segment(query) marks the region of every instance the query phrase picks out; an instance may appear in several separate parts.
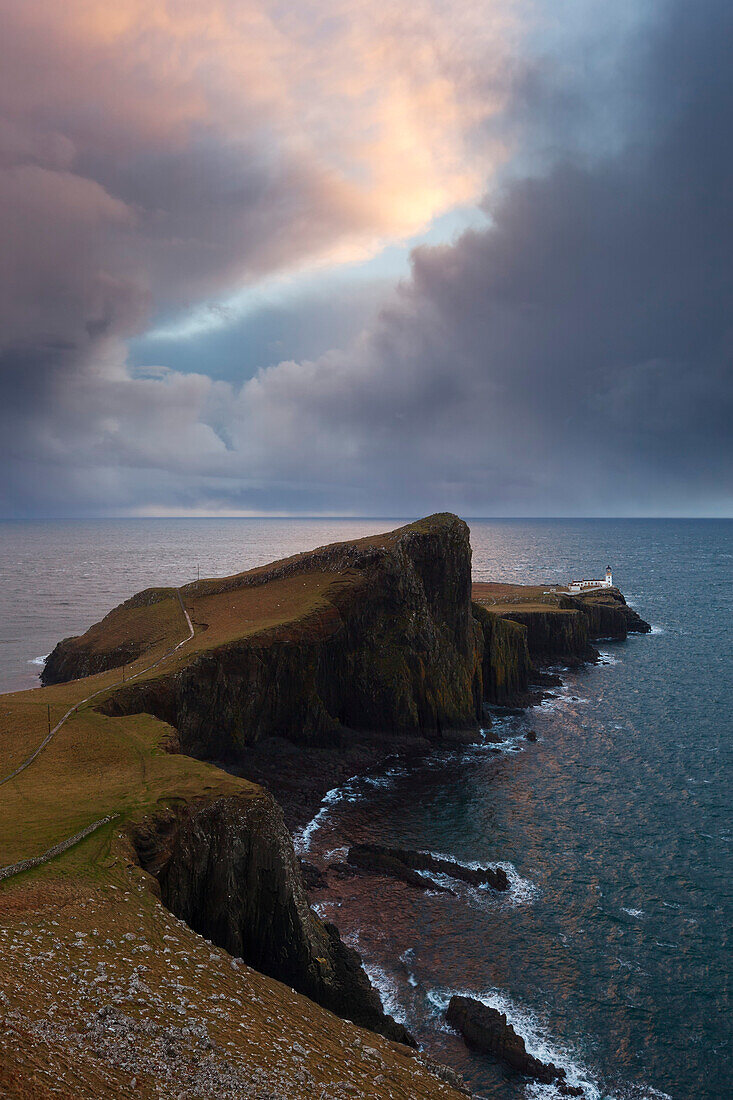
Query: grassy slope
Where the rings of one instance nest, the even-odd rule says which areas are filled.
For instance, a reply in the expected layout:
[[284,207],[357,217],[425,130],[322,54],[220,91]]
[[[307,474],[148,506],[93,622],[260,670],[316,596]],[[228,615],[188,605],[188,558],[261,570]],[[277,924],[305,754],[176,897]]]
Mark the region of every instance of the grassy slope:
[[[116,1097],[131,1093],[146,1097],[173,1095],[199,1072],[190,1068],[204,1057],[218,1083],[184,1095],[251,1095],[243,1081],[259,1073],[258,1095],[319,1097],[338,1082],[352,1083],[352,1093],[376,1097],[457,1097],[457,1093],[430,1074],[412,1054],[340,1020],[276,982],[244,967],[233,968],[229,957],[180,924],[155,900],[135,863],[125,835],[125,824],[172,800],[236,793],[245,798],[260,797],[259,788],[202,762],[163,750],[171,729],[147,714],[112,719],[99,713],[98,704],[122,682],[120,668],[84,679],[0,697],[0,778],[10,772],[46,737],[48,706],[53,724],[82,698],[101,690],[101,696],[79,708],[30,767],[0,788],[0,867],[37,855],[101,817],[115,812],[121,816],[48,864],[0,883],[0,1014],[13,1013],[0,1028],[0,1097]],[[210,590],[184,590],[184,601],[194,622],[195,637],[145,678],[167,673],[200,652],[263,631],[297,629],[335,613],[329,599],[357,577],[309,572],[254,587],[231,588],[214,581]],[[175,590],[161,590],[153,603],[118,609],[94,629],[94,644],[112,648],[132,635],[146,646],[138,661],[126,667],[127,679],[159,657],[188,633]],[[118,1038],[98,1038],[93,1013],[108,1003],[144,1028],[132,1040],[142,1071],[123,1063]],[[203,1053],[172,1031],[193,1019],[204,1022],[215,1045]],[[179,1061],[168,1062],[165,1045],[181,1050]],[[144,966],[144,991],[138,990],[135,967]],[[239,1083],[226,1093],[228,1074]],[[295,1037],[305,1053],[294,1050]]]

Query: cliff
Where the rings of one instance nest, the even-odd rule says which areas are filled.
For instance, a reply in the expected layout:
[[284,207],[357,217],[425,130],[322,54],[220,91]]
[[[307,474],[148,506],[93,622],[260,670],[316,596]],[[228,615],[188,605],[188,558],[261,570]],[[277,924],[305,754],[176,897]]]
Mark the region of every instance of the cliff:
[[415,1045],[405,1028],[384,1013],[381,1002],[363,970],[359,956],[342,942],[335,926],[322,923],[307,903],[291,840],[276,802],[268,793],[262,792],[256,797],[233,796],[192,802],[150,817],[133,830],[133,839],[142,867],[157,880],[164,904],[191,928],[262,973],[281,981],[337,1014],[398,1042]]
[[[183,601],[193,617],[196,635],[179,660],[161,672],[118,687],[102,705],[108,715],[148,712],[176,727],[181,750],[199,757],[234,760],[246,758],[247,748],[274,735],[305,745],[331,744],[348,731],[380,731],[381,736],[418,734],[437,740],[460,731],[476,731],[481,713],[484,635],[471,614],[471,557],[468,527],[455,516],[439,515],[379,537],[333,545],[224,580],[198,582],[181,590]],[[104,660],[99,627],[61,644],[47,667],[45,681],[79,674],[94,660]],[[120,634],[131,600],[116,611],[114,644],[107,650],[107,666],[118,660]]]
[[490,613],[481,603],[472,602],[472,612],[482,631],[484,645],[482,659],[482,681],[485,701],[493,704],[511,706],[525,704],[528,700],[532,665],[528,643],[528,631],[524,625]]
[[[473,585],[474,614],[482,624],[485,643],[483,674],[485,691],[490,702],[503,703],[508,698],[520,701],[532,682],[532,666],[537,669],[551,665],[575,666],[597,659],[598,653],[591,642],[602,639],[624,640],[630,632],[644,633],[651,629],[626,602],[622,594],[614,588],[572,596],[557,587],[546,589],[539,586],[526,586],[491,583],[477,583]],[[523,631],[526,642],[526,657],[520,641],[515,641],[510,651],[497,633],[498,623],[516,623]],[[501,675],[501,681],[497,683],[491,670],[492,661]],[[504,683],[511,683],[510,691],[502,687]]]

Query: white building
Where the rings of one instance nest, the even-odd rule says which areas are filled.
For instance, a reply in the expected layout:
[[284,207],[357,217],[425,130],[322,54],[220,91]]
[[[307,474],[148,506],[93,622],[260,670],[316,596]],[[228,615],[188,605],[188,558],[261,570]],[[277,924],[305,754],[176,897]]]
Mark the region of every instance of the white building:
[[611,566],[609,565],[606,570],[605,579],[586,579],[578,581],[569,582],[568,589],[569,593],[577,593],[590,590],[609,587],[613,587],[613,579]]

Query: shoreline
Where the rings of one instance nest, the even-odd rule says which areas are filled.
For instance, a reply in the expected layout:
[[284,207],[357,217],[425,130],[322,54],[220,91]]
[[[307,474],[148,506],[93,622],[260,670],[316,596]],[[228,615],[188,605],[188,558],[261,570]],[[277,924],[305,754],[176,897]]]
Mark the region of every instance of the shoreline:
[[[613,655],[602,652],[598,659],[580,666],[556,666],[546,670],[561,679],[556,692],[543,693],[542,699],[523,707],[493,707],[493,712],[508,728],[500,740],[478,739],[469,744],[443,747],[433,744],[419,756],[401,756],[380,771],[377,764],[365,774],[351,776],[342,786],[330,790],[311,819],[292,834],[295,849],[305,871],[310,865],[311,856],[327,869],[340,850],[312,854],[311,839],[317,834],[319,818],[338,814],[343,799],[352,802],[359,798],[369,808],[370,790],[409,773],[412,769],[448,754],[468,762],[475,751],[499,755],[518,754],[546,740],[542,737],[528,739],[523,728],[534,710],[589,702],[564,676],[614,664]],[[532,1003],[498,986],[469,990],[457,982],[455,986],[429,989],[431,1027],[454,1036],[463,1044],[462,1035],[445,1022],[445,1010],[451,996],[466,996],[506,1014],[508,1020],[526,1044],[527,1052],[544,1062],[553,1063],[564,1071],[568,1095],[578,1095],[588,1100],[599,1100],[604,1093],[592,1068],[577,1047],[579,1041],[554,1033]],[[410,1013],[399,981],[400,963],[405,968],[409,985],[417,982],[403,956],[383,957],[370,953],[364,942],[371,926],[360,922],[356,928],[342,933],[345,941],[359,952],[363,966],[389,1014],[412,1032],[422,1033],[419,1046],[430,1056],[443,1061],[445,1053],[424,1037],[425,1021]],[[507,860],[490,860],[491,866],[506,868],[511,880],[506,902],[512,905],[532,905],[542,889]],[[304,873],[309,903],[322,919],[339,920],[333,905],[341,905],[331,895],[326,875],[311,887]],[[436,852],[417,844],[415,850],[437,858],[451,860],[461,867],[478,868],[486,864],[457,858],[451,851]],[[665,1100],[673,1100],[668,1094],[655,1090],[653,1094]],[[545,1096],[543,1086],[530,1095]],[[391,839],[380,832],[380,837],[386,845]],[[299,842],[307,833],[308,842],[304,847]],[[548,1096],[558,1095],[550,1084]],[[499,905],[504,895],[494,895]],[[471,1092],[478,1099],[484,1093]]]

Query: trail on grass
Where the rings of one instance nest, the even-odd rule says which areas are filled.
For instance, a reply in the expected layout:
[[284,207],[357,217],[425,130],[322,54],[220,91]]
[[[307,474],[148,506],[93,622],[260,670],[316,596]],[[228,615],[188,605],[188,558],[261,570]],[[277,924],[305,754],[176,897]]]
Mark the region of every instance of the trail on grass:
[[[33,753],[11,773],[0,779],[0,787],[17,776],[33,763],[62,727],[68,719],[84,705],[96,697],[110,690],[108,685],[80,700],[66,712],[57,724],[53,727]],[[194,628],[189,615],[185,608],[180,591],[177,587],[175,591],[188,627],[189,634],[161,656],[154,662],[128,678],[127,682],[133,681],[158,666],[194,637]]]

